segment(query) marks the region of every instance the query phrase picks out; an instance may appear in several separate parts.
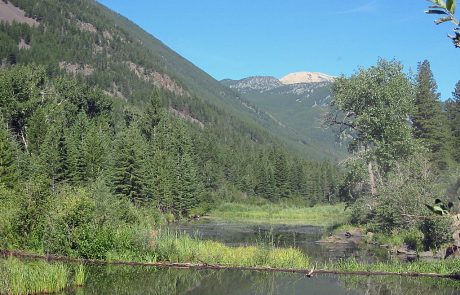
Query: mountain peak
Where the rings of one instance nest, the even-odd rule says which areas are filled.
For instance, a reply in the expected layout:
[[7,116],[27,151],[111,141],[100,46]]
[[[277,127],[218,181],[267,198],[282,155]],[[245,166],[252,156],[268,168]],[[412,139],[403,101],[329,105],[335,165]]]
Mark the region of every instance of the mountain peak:
[[281,83],[287,85],[303,83],[313,83],[328,82],[332,82],[335,78],[332,76],[317,72],[294,72],[296,73],[291,73],[287,75],[280,79]]

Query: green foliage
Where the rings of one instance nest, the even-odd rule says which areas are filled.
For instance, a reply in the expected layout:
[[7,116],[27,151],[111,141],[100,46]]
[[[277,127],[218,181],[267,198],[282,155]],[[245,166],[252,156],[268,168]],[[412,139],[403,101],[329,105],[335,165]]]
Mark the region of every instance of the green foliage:
[[457,26],[454,30],[455,35],[449,35],[453,42],[455,47],[460,47],[460,35],[459,28],[460,30],[460,25],[459,21],[455,18],[456,6],[456,0],[447,0],[447,3],[443,0],[428,0],[435,5],[429,7],[429,10],[426,11],[427,14],[431,14],[440,15],[441,17],[434,22],[438,25],[447,22],[451,22]]
[[427,218],[422,221],[420,227],[421,232],[424,234],[423,244],[426,249],[437,249],[443,245],[448,243],[452,241],[452,232],[451,234],[452,219],[449,217],[435,217],[431,218]]
[[0,127],[0,185],[4,185],[10,188],[17,186],[19,176],[18,165],[16,158],[16,150],[10,135],[8,131],[4,129],[3,124]]
[[352,221],[356,223],[367,224],[371,231],[382,232],[390,232],[394,230],[405,229],[412,226],[417,226],[417,218],[411,217],[430,213],[424,204],[432,202],[433,196],[440,195],[442,185],[437,176],[431,173],[432,168],[426,156],[422,155],[416,155],[397,165],[386,177],[385,181],[378,186],[379,194],[378,198],[371,196],[364,196],[352,205]]
[[341,77],[336,80],[333,85],[333,98],[332,105],[345,114],[343,120],[332,120],[331,124],[340,124],[344,134],[352,137],[349,146],[349,150],[354,153],[364,152],[364,157],[370,160],[375,158],[378,165],[384,173],[389,170],[398,159],[403,159],[412,153],[414,145],[411,135],[411,129],[406,119],[413,109],[413,102],[412,87],[409,79],[402,71],[402,65],[395,61],[379,60],[376,66],[360,70],[349,78]]
[[[417,145],[411,134],[411,127],[407,119],[413,110],[413,94],[412,85],[399,62],[393,61],[379,60],[376,66],[372,66],[368,69],[361,69],[349,78],[341,77],[335,80],[332,86],[333,99],[331,103],[338,111],[329,114],[326,120],[330,125],[338,126],[340,135],[348,144],[348,149],[353,154],[349,162],[357,162],[350,164],[359,170],[348,170],[352,175],[347,176],[345,186],[341,190],[343,195],[354,198],[355,193],[361,193],[356,189],[361,187],[363,193],[369,192],[373,195],[377,194],[376,185],[386,174],[392,170],[399,161],[407,158],[415,152]],[[368,170],[365,183],[350,182],[355,180],[364,182],[363,169]]]

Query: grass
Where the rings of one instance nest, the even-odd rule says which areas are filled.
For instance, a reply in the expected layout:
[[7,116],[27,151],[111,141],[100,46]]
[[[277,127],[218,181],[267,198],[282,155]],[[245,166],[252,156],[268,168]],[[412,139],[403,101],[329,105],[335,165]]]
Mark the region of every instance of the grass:
[[210,213],[211,218],[230,220],[241,222],[273,223],[296,224],[303,224],[319,226],[332,226],[336,224],[341,224],[346,223],[349,219],[349,214],[345,209],[345,204],[327,205],[319,205],[312,207],[302,207],[284,206],[275,204],[255,205],[232,203],[224,203],[215,210]]
[[219,242],[211,241],[204,241],[184,234],[180,234],[167,231],[160,233],[155,241],[153,250],[156,254],[157,261],[180,262],[203,263],[237,267],[241,266],[245,267],[250,266],[281,268],[307,268],[309,264],[309,258],[299,250],[294,248],[278,248],[258,246],[251,246],[229,247]]
[[[24,261],[14,258],[0,259],[0,294],[16,295],[29,294],[34,294],[55,293],[63,290],[68,287],[71,281],[71,273],[70,268],[61,263],[49,263],[42,261]],[[84,281],[84,267],[80,265],[75,274],[75,281],[82,285]]]
[[325,265],[325,269],[344,271],[355,271],[378,272],[387,272],[402,273],[406,272],[429,273],[433,273],[445,275],[460,273],[460,259],[432,261],[428,262],[424,261],[407,262],[393,261],[389,262],[373,263],[368,264],[358,262],[354,259],[347,259],[336,263]]

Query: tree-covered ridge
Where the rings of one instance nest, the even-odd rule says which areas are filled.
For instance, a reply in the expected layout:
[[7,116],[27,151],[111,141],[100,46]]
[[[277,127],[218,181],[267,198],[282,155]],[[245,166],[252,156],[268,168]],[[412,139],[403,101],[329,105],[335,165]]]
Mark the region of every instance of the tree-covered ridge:
[[19,171],[21,180],[40,175],[48,179],[53,190],[62,185],[85,186],[103,178],[115,196],[129,199],[134,205],[152,201],[164,212],[172,213],[177,216],[187,216],[194,208],[211,206],[215,202],[228,196],[224,188],[259,196],[275,201],[296,196],[310,203],[332,201],[338,171],[327,163],[311,163],[297,159],[287,154],[283,148],[254,142],[233,132],[223,133],[225,145],[217,138],[219,131],[193,124],[171,115],[160,104],[164,92],[154,91],[144,111],[126,104],[118,114],[113,107],[112,99],[96,89],[67,78],[48,78],[44,67],[30,66],[18,66],[0,71],[0,93],[2,124],[2,155],[1,164],[3,184],[12,187]]

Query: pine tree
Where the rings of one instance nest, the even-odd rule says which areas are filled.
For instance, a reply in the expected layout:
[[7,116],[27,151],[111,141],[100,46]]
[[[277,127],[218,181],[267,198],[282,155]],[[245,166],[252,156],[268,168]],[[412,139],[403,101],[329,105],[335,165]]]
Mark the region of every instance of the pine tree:
[[115,194],[120,197],[125,197],[134,203],[139,204],[146,201],[144,171],[144,160],[143,162],[144,148],[142,138],[135,125],[123,131],[119,135],[116,143],[114,159],[113,176],[112,180]]
[[4,127],[4,124],[1,124],[0,129],[0,185],[2,184],[9,188],[16,187],[18,180],[18,169],[16,161],[15,153],[15,149],[9,133]]
[[428,147],[432,154],[432,160],[441,169],[446,169],[449,162],[450,150],[450,133],[447,127],[447,119],[445,115],[442,111],[441,105],[439,99],[440,95],[437,91],[437,86],[430,68],[430,63],[426,60],[418,65],[418,70],[416,88],[416,109],[412,117],[414,137],[422,140],[424,144]]
[[162,107],[160,98],[160,94],[159,90],[155,90],[152,95],[150,99],[143,117],[142,127],[142,131],[144,135],[149,141],[153,140],[155,132],[155,129],[158,125],[163,115]]
[[64,182],[70,179],[69,153],[64,129],[61,122],[54,122],[48,131],[40,150],[40,157],[46,167],[48,175],[52,181],[53,188],[57,184]]
[[274,173],[276,187],[277,191],[277,195],[281,198],[285,198],[290,195],[289,174],[289,169],[287,161],[286,156],[283,152],[279,150],[274,150],[275,171],[275,175]]
[[460,80],[456,85],[454,92],[451,94],[453,95],[452,99],[448,101],[447,106],[447,110],[449,123],[452,133],[452,142],[453,148],[452,155],[454,159],[458,162],[460,162]]

